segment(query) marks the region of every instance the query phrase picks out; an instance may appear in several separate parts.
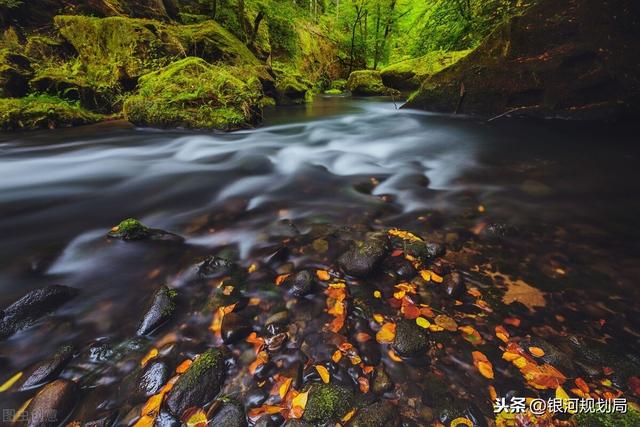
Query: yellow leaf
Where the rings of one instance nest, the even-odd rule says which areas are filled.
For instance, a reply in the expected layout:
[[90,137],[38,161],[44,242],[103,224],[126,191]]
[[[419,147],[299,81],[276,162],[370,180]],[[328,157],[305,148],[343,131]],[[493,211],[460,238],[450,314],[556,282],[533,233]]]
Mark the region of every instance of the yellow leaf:
[[22,376],[24,372],[19,372],[15,374],[4,383],[0,386],[0,392],[4,392],[11,388]]
[[430,272],[431,278],[431,280],[435,282],[436,283],[442,283],[443,281],[443,277],[442,277],[436,273],[432,271]]
[[431,281],[431,274],[429,270],[420,270],[420,275],[424,281]]
[[302,392],[292,399],[292,407],[296,407],[300,408],[304,410],[306,407],[309,391],[305,391],[307,392]]
[[257,264],[253,263],[247,268],[248,273],[252,273],[256,271],[258,267]]
[[524,357],[520,356],[513,360],[513,364],[517,367],[521,369],[525,367],[527,365],[527,361]]
[[23,414],[28,406],[31,402],[32,398],[24,402],[22,406],[16,411],[14,416],[13,417],[12,422],[15,423],[19,420],[20,420]]
[[332,360],[336,363],[337,363],[341,360],[342,356],[342,354],[340,350],[336,350],[333,354],[332,356]]
[[423,317],[419,317],[415,319],[417,325],[423,328],[428,329],[431,324],[428,320]]
[[206,415],[206,413],[202,410],[197,410],[190,416],[189,417],[186,422],[187,427],[191,427],[206,426],[208,422]]
[[537,357],[541,357],[545,355],[545,354],[544,350],[538,347],[528,347],[529,352],[534,356]]
[[292,378],[287,378],[284,382],[279,388],[279,395],[281,399],[284,399],[292,383]]
[[316,275],[318,278],[319,279],[323,281],[327,281],[330,280],[330,276],[328,272],[325,270],[318,269],[317,271],[316,269]]
[[330,380],[330,375],[327,369],[327,368],[322,365],[315,365],[316,370],[319,374],[322,380],[325,384],[328,384]]
[[462,425],[470,427],[474,427],[473,423],[467,418],[463,417],[460,417],[455,419],[451,422],[450,426],[460,426]]
[[380,291],[379,290],[375,290],[373,294],[375,298],[381,298],[381,296],[382,296]]
[[374,313],[373,318],[377,323],[381,323],[384,322],[384,317],[380,314],[375,314]]
[[354,408],[346,414],[341,418],[341,421],[345,422],[345,423],[349,421],[352,418],[356,411],[356,408]]
[[401,238],[401,239],[411,241],[422,241],[422,239],[414,234],[407,231],[401,230],[394,228],[395,229],[390,229],[388,232],[389,235]]
[[135,423],[133,427],[153,427],[155,420],[155,416],[144,415]]
[[142,367],[144,367],[151,359],[155,358],[158,354],[158,349],[154,347],[154,348],[151,349],[140,362]]

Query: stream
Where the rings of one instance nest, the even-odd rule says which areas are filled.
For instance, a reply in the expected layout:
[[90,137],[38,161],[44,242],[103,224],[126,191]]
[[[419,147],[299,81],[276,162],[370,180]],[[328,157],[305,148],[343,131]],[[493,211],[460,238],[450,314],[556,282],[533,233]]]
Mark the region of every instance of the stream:
[[[178,289],[187,300],[183,313],[135,350],[137,361],[159,337],[178,327],[196,346],[183,354],[198,354],[209,338],[202,338],[212,317],[201,313],[193,301],[207,297],[201,290],[191,292],[189,270],[195,261],[211,254],[229,253],[243,269],[269,264],[264,260],[284,243],[316,233],[322,226],[362,237],[362,228],[408,230],[447,246],[472,285],[489,295],[492,281],[478,273],[488,269],[525,282],[546,296],[546,306],[526,312],[527,301],[508,315],[526,319],[527,332],[551,328],[566,334],[577,332],[617,344],[616,355],[638,352],[639,346],[640,208],[640,152],[638,124],[597,124],[553,121],[485,120],[400,109],[387,98],[359,99],[326,96],[304,105],[268,110],[261,128],[225,134],[199,131],[142,129],[118,121],[58,131],[0,134],[0,307],[6,307],[30,290],[54,283],[78,288],[81,294],[45,320],[8,338],[0,349],[0,381],[52,354],[63,344],[73,342],[80,354],[60,375],[80,381],[87,390],[100,389],[101,411],[116,409],[121,420],[130,410],[117,384],[126,376],[121,364],[110,371],[101,361],[81,354],[95,354],[96,342],[119,344],[133,335],[147,301],[160,283]],[[266,301],[275,296],[257,284],[302,266],[336,272],[332,240],[322,238],[330,244],[326,258],[313,257],[308,250],[294,251],[291,256],[248,285],[245,295]],[[186,238],[183,245],[124,242],[103,237],[112,227],[130,216],[153,228],[170,231]],[[461,370],[459,358],[452,354],[441,370],[449,369],[454,395],[478,401],[475,389],[462,392],[469,375],[469,362]],[[408,362],[406,369],[389,369],[396,384],[412,378],[417,367]],[[324,317],[325,296],[318,292],[304,309]],[[0,395],[0,401],[15,408],[32,395],[27,392]],[[429,416],[415,406],[400,412],[421,424]],[[249,385],[237,375],[225,391],[243,394]],[[499,395],[518,388],[509,376],[497,385]],[[409,385],[396,393],[396,397],[421,395]],[[329,358],[332,352],[317,344],[316,359]],[[490,418],[489,401],[477,411]],[[315,238],[304,242],[318,250]],[[238,356],[247,349],[233,347]],[[383,363],[393,364],[383,352]]]

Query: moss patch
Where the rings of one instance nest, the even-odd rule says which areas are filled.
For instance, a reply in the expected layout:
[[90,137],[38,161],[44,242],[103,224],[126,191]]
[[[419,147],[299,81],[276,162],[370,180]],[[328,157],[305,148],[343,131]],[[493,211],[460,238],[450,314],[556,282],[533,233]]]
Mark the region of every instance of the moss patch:
[[25,130],[46,128],[50,129],[94,123],[102,119],[102,116],[86,111],[76,104],[54,97],[42,95],[36,95],[23,98],[12,98],[0,99],[0,130]]
[[578,427],[634,427],[640,425],[640,413],[630,408],[627,413],[614,413],[610,414],[600,413],[591,413],[577,414],[574,418]]
[[124,102],[123,111],[126,118],[134,124],[164,127],[181,127],[232,130],[251,126],[260,120],[262,114],[257,105],[262,97],[262,89],[259,79],[251,74],[241,80],[236,74],[240,71],[249,71],[228,67],[211,65],[200,58],[188,57],[155,72],[149,73],[140,79],[138,93],[130,97]]
[[0,50],[0,97],[20,97],[26,95],[28,87],[27,84],[33,73],[30,60],[25,56],[5,48]]
[[409,59],[389,66],[380,71],[383,84],[388,87],[403,91],[416,90],[424,79],[442,70],[455,63],[462,58],[469,54],[471,50],[449,52],[439,51],[432,52],[418,58]]
[[368,96],[383,95],[387,93],[387,89],[384,85],[380,76],[380,72],[372,70],[359,70],[351,73],[347,82],[347,88],[353,95],[362,96]]
[[349,389],[343,386],[332,384],[313,384],[311,387],[306,408],[304,413],[303,420],[321,424],[333,420],[339,419],[351,409],[353,402],[353,392]]
[[129,218],[122,221],[116,226],[112,228],[108,234],[109,236],[114,237],[121,238],[125,240],[139,240],[148,237],[150,233],[150,228],[140,222],[138,219]]

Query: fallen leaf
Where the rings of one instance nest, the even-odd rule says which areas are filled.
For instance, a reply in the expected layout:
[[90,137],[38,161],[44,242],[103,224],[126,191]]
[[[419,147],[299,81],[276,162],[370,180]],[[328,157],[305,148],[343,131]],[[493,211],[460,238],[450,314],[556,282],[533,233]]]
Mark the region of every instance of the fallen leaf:
[[330,276],[328,272],[325,270],[318,269],[317,271],[316,269],[316,276],[317,276],[319,280],[326,281],[330,280]]
[[428,320],[423,317],[419,317],[415,319],[417,325],[423,328],[428,329],[431,324]]
[[11,388],[23,375],[23,371],[21,371],[15,374],[4,383],[0,386],[0,392],[4,392]]
[[494,379],[494,374],[493,370],[492,365],[485,355],[478,351],[473,351],[472,354],[474,366],[477,368],[481,375],[488,379]]
[[[141,367],[144,367],[151,359],[155,358],[158,354],[158,349],[154,347],[145,355],[141,361]],[[2,391],[1,388],[0,386],[0,391]]]
[[537,357],[543,357],[545,354],[544,350],[538,347],[528,347],[529,352],[534,356]]
[[439,326],[448,331],[454,332],[458,329],[458,325],[454,319],[446,315],[437,315],[435,318],[435,323]]
[[532,310],[538,307],[544,307],[546,303],[543,292],[538,289],[531,286],[523,281],[519,279],[515,281],[507,281],[507,290],[502,298],[503,303],[510,304],[517,301]]
[[396,331],[396,325],[393,323],[384,323],[376,335],[376,341],[382,344],[386,344],[394,342]]
[[395,228],[393,229],[388,230],[388,234],[392,236],[400,238],[404,240],[411,241],[415,241],[419,242],[423,240],[422,239],[414,234],[407,231],[401,230]]
[[330,375],[326,367],[322,365],[314,365],[315,368],[324,383],[327,384],[330,382]]

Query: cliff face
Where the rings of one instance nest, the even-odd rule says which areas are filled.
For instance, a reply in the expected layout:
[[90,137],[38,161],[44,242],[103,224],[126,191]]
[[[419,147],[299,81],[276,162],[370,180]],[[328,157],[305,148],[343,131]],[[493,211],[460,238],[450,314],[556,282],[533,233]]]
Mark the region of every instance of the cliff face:
[[426,79],[404,107],[488,116],[494,116],[509,112],[514,115],[587,119],[611,118],[640,114],[640,46],[637,37],[640,32],[640,5],[634,0],[542,0],[523,14],[498,27],[476,50],[452,66]]

